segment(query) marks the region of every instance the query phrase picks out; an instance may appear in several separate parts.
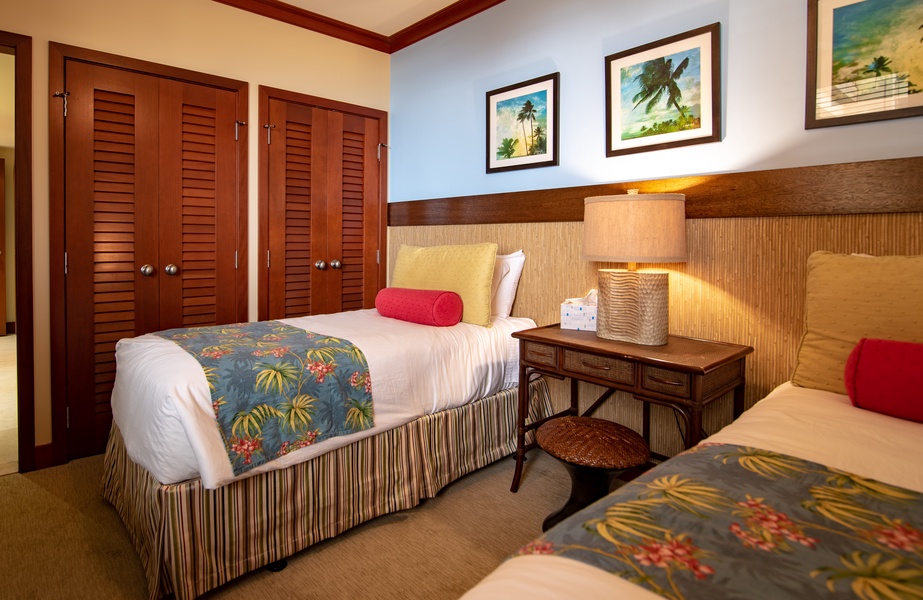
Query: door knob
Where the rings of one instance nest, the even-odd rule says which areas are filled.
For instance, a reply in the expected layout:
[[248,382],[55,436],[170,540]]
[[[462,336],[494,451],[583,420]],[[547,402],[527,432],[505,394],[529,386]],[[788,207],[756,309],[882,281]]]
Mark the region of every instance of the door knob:
[[148,277],[154,274],[155,270],[153,266],[149,264],[144,264],[140,269],[140,273],[144,276]]
[[322,260],[318,260],[315,264],[314,266],[319,270],[326,270],[327,266],[327,264]]
[[331,261],[330,266],[334,269],[341,269],[342,267],[342,263],[338,260],[334,259],[336,260]]
[[172,263],[167,265],[164,269],[166,273],[166,274],[171,276],[176,275],[178,271],[178,267]]

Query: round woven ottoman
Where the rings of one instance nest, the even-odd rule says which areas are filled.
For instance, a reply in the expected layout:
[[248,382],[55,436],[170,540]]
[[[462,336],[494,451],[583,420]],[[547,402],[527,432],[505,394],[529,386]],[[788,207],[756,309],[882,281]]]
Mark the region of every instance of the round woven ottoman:
[[643,465],[650,459],[650,450],[642,436],[629,428],[611,421],[589,417],[567,416],[546,421],[536,432],[536,441],[540,447],[563,464],[569,473],[572,483],[570,497],[562,508],[549,515],[542,524],[544,532],[562,520],[606,495],[614,478],[623,471]]

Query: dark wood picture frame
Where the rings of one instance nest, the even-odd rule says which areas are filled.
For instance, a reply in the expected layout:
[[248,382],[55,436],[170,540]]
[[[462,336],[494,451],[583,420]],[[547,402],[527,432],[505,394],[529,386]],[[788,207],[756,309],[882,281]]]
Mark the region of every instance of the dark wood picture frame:
[[[557,72],[486,92],[486,172],[489,173],[559,165],[559,95],[560,73]],[[521,154],[521,148],[525,148],[525,152]]]
[[[918,86],[923,86],[923,80],[912,82],[910,73],[900,71],[902,63],[897,55],[889,57],[874,50],[863,56],[855,56],[850,60],[842,60],[839,56],[850,56],[850,46],[844,46],[838,53],[834,45],[835,9],[851,11],[840,15],[842,26],[850,26],[849,41],[858,40],[868,47],[881,51],[882,45],[874,46],[876,39],[885,40],[892,46],[895,38],[902,35],[920,45],[918,52],[923,52],[922,24],[887,11],[904,9],[882,0],[860,0],[846,4],[841,0],[808,0],[807,70],[805,128],[809,129],[894,119],[923,115],[923,94]],[[884,22],[893,23],[893,27],[883,32]]]
[[[720,22],[705,26],[607,56],[605,60],[606,152],[607,157],[720,141],[721,127]],[[682,106],[682,100],[693,100],[693,106]],[[684,99],[683,92],[691,93]]]

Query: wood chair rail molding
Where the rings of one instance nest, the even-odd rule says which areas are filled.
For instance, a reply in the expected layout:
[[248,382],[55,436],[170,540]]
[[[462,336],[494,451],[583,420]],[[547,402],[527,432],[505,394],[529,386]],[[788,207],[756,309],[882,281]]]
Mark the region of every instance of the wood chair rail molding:
[[627,193],[627,189],[636,188],[642,193],[684,193],[686,197],[686,215],[687,219],[923,212],[923,157],[906,158],[746,172],[692,176],[676,178],[468,196],[390,203],[388,209],[388,226],[415,226],[583,221],[584,197]]

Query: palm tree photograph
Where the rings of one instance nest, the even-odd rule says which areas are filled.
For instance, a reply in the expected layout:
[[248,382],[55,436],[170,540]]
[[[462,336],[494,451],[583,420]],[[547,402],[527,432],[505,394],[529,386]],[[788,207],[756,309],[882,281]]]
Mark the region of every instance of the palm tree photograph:
[[923,3],[919,0],[865,0],[833,9],[833,27],[831,77],[834,86],[859,82],[868,82],[876,85],[858,86],[881,94],[891,93],[905,95],[919,93],[920,89],[914,81],[923,83],[923,48],[919,47],[917,22],[923,17]]
[[920,33],[923,16],[923,0],[816,0],[809,4],[809,24],[808,97],[814,104],[806,115],[806,127],[810,128],[923,115],[923,44]]
[[558,72],[550,75],[487,92],[487,172],[557,164],[556,139]]
[[622,118],[621,139],[625,140],[635,138],[701,128],[701,64],[699,47],[690,50],[628,66],[621,69]]
[[512,144],[512,153],[508,155],[498,147],[498,158],[513,158],[519,156],[534,155],[536,147],[535,130],[536,126],[543,128],[547,122],[547,110],[548,102],[546,90],[541,90],[525,96],[520,96],[497,103],[497,125],[498,137],[503,140],[502,145],[509,139]]
[[662,149],[685,145],[720,141],[720,23],[712,24],[606,57],[607,156]]

